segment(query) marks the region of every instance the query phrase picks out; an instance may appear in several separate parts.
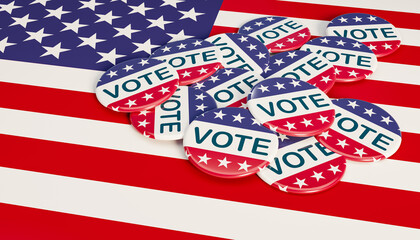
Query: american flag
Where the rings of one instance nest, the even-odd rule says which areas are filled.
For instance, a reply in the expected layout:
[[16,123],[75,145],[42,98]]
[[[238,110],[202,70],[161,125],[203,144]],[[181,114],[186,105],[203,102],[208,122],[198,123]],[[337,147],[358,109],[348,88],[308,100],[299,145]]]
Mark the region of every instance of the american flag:
[[[417,153],[417,144],[420,140],[420,103],[416,97],[419,91],[420,19],[419,4],[415,1],[366,1],[300,0],[284,1],[266,0],[254,1],[225,0],[222,4],[218,1],[189,1],[174,0],[138,2],[130,1],[45,1],[3,0],[0,4],[0,77],[1,101],[0,136],[2,145],[0,175],[0,239],[124,239],[145,237],[200,238],[243,238],[254,239],[287,237],[292,238],[322,238],[326,239],[368,237],[418,239],[420,224],[416,217],[420,214],[418,203],[420,199],[420,162]],[[202,38],[219,33],[236,32],[241,25],[253,19],[269,15],[285,16],[297,19],[309,27],[313,36],[323,36],[328,22],[340,14],[363,12],[384,18],[395,25],[403,36],[402,46],[395,53],[379,59],[378,68],[368,79],[352,83],[335,84],[328,94],[331,98],[353,98],[375,103],[394,116],[402,131],[402,146],[391,158],[375,163],[362,164],[348,161],[344,178],[334,188],[319,194],[300,196],[282,192],[269,186],[256,176],[235,180],[217,179],[202,173],[187,161],[180,143],[171,141],[158,143],[142,136],[130,126],[127,115],[110,111],[99,104],[94,93],[96,83],[105,70],[113,64],[134,57],[146,56],[162,43],[184,35]],[[148,38],[156,32],[164,32],[163,38]],[[133,29],[142,31],[131,33],[133,45],[127,37]],[[78,28],[81,23],[89,26]]]

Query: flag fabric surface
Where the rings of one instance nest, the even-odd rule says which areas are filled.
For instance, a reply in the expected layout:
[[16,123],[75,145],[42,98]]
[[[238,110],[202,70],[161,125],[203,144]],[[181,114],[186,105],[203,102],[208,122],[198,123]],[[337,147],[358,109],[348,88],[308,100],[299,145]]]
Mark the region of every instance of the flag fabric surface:
[[[420,140],[420,102],[417,96],[420,89],[420,41],[420,7],[416,1],[402,0],[397,2],[373,0],[369,1],[303,0],[280,1],[272,0],[227,0],[223,1],[189,0],[112,1],[0,0],[0,141],[2,145],[0,163],[0,239],[127,239],[147,237],[194,239],[217,238],[256,239],[302,238],[349,239],[375,237],[383,239],[419,239],[420,163],[417,144]],[[187,161],[180,141],[159,142],[142,136],[130,125],[128,115],[107,110],[97,101],[94,91],[97,81],[106,69],[119,62],[136,57],[146,57],[163,43],[185,37],[205,38],[219,33],[236,32],[241,25],[255,18],[272,15],[289,17],[309,26],[313,37],[323,36],[329,21],[338,15],[356,12],[368,13],[385,19],[397,27],[402,36],[402,45],[395,53],[379,59],[377,71],[365,80],[352,83],[336,83],[328,93],[330,98],[353,98],[375,103],[392,115],[399,124],[402,135],[401,148],[389,159],[373,163],[348,162],[343,179],[334,188],[322,193],[304,196],[284,193],[268,185],[256,176],[235,180],[218,179],[204,174]]]

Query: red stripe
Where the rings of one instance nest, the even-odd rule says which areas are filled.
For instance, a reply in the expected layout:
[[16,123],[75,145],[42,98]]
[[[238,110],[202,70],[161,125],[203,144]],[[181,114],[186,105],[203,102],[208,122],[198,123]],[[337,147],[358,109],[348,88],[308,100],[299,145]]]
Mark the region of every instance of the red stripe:
[[[420,210],[418,206],[420,200],[420,193],[350,183],[340,182],[333,188],[323,193],[305,196],[283,193],[265,183],[256,176],[251,176],[246,178],[229,180],[212,177],[199,171],[188,161],[163,157],[61,143],[4,135],[0,135],[0,140],[3,144],[2,155],[0,166],[88,179],[160,190],[261,205],[322,214],[409,227],[420,228],[420,221],[414,221],[412,216],[420,216]],[[21,151],[24,145],[26,151]]]
[[115,112],[106,108],[99,103],[94,93],[89,93],[65,90],[25,85],[0,82],[0,107],[39,112],[44,113],[67,116],[90,119],[105,121],[128,124],[130,123],[128,114]]
[[[380,58],[379,61],[384,62],[394,63],[405,64],[420,66],[420,58],[417,56],[420,56],[420,47],[414,46],[405,45],[401,45],[399,49],[395,52],[387,56],[383,57]],[[217,26],[213,26],[212,30],[211,31],[210,36],[222,33],[238,32],[238,28],[227,27]],[[311,39],[315,38],[320,36],[311,36]]]
[[0,210],[1,214],[0,223],[0,238],[11,240],[31,239],[36,240],[72,240],[76,239],[81,240],[108,239],[112,240],[119,239],[154,239],[158,238],[165,239],[219,239],[219,238],[177,231],[113,221],[62,213],[12,205],[0,203]]
[[[95,94],[49,88],[0,82],[0,107],[65,116],[97,120],[117,123],[130,124],[129,115],[124,113],[119,113],[109,110],[101,105],[97,100]],[[336,83],[328,94],[330,97],[341,98],[350,97],[373,102],[394,105],[389,101],[396,102],[399,106],[409,105],[420,108],[420,104],[418,101],[407,99],[404,94],[408,92],[411,93],[420,91],[420,86],[404,84],[398,84],[369,80],[365,80],[353,83]],[[414,143],[420,142],[420,134],[408,133],[404,133],[402,144],[399,150],[391,157],[399,160],[415,162],[420,162],[420,160],[415,153],[410,149],[415,149]],[[356,86],[363,86],[371,82],[374,84],[367,89],[378,89],[380,90],[369,92],[366,88]],[[396,94],[390,96],[405,96],[403,97],[389,98],[386,94]],[[402,86],[406,87],[393,93],[392,92]]]
[[274,0],[260,0],[256,2],[252,0],[231,0],[222,2],[221,10],[240,12],[282,16],[313,19],[329,21],[340,15],[350,13],[368,13],[385,19],[397,27],[401,28],[420,29],[419,21],[420,23],[420,14],[381,10],[358,8],[316,4],[291,2]]

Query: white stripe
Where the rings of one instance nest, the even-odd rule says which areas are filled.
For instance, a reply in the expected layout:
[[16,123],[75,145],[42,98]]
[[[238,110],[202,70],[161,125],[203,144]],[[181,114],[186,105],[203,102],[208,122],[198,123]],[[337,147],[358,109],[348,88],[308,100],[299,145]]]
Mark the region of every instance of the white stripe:
[[[113,123],[54,115],[0,108],[0,134],[4,134],[73,144],[118,150],[183,159],[186,159],[181,141],[158,141],[149,139],[139,134],[131,125]],[[364,184],[420,192],[420,164],[416,163],[409,163],[402,161],[393,161],[385,160],[375,163],[379,165],[386,164],[383,168],[378,167],[373,170],[368,170],[376,165],[366,165],[366,171],[375,171],[374,175],[378,176],[362,183]],[[346,174],[346,181],[353,182],[360,182],[360,179],[365,179],[363,172],[349,170]],[[397,171],[404,174],[397,174],[396,177],[404,176],[395,181],[391,182],[387,173],[392,172],[394,169],[400,169]],[[416,116],[408,115],[416,120]]]
[[81,179],[46,174],[0,167],[0,202],[9,204],[72,214],[129,223],[220,237],[239,239],[276,239],[280,236],[285,238],[300,239],[314,238],[318,236],[324,239],[349,239],[364,239],[368,238],[397,239],[402,236],[406,239],[418,239],[420,235],[420,230],[416,229],[343,218],[276,208],[188,195]]
[[409,0],[390,1],[378,0],[368,0],[370,1],[362,0],[354,0],[350,1],[334,0],[287,0],[291,2],[310,3],[328,5],[359,8],[372,9],[403,12],[412,13],[420,13],[420,9],[417,1]]
[[[223,10],[219,12],[214,25],[218,26],[238,28],[250,21],[257,18],[265,17],[268,15],[260,14],[246,13],[227,11]],[[326,36],[326,28],[329,22],[330,21],[317,20],[301,18],[290,18],[301,22],[301,23],[306,25],[309,29],[312,35],[321,36]],[[418,30],[402,28],[397,28],[399,33],[402,35],[402,44],[416,46],[420,46],[420,41],[417,40],[420,39],[420,31]]]
[[[66,67],[16,61],[4,60],[0,59],[0,81],[5,82],[52,88],[76,91],[94,93],[96,87],[97,81],[103,73],[102,71],[90,70]],[[420,76],[420,67],[411,65],[399,64],[392,63],[378,62],[378,68],[369,79],[384,81],[386,82],[401,83],[420,85],[420,81],[418,81],[418,76]],[[21,70],[25,68],[25,72]]]

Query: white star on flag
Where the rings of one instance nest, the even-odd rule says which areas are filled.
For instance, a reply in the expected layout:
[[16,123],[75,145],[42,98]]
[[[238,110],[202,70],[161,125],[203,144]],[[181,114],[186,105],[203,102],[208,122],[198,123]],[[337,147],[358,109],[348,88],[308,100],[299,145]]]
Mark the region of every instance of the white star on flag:
[[9,25],[12,26],[17,25],[21,25],[22,27],[26,29],[28,23],[36,21],[36,19],[29,19],[29,14],[28,14],[23,17],[19,18],[20,17],[12,17],[12,18],[15,22]]
[[133,51],[133,53],[142,51],[145,52],[150,55],[152,53],[152,49],[160,46],[158,45],[151,44],[151,39],[147,39],[144,43],[138,43],[132,42],[137,48],[137,49]]
[[103,57],[95,63],[105,62],[103,61],[108,61],[113,64],[115,65],[116,63],[116,59],[119,58],[124,57],[124,55],[117,54],[116,52],[116,48],[114,48],[114,49],[107,53],[100,52],[96,52]]
[[96,3],[96,0],[92,0],[88,1],[78,1],[83,5],[78,8],[81,9],[87,8],[91,9],[93,11],[95,11],[95,7],[99,5],[103,5],[105,3]]
[[97,43],[105,41],[107,39],[97,39],[96,34],[95,32],[94,34],[89,37],[78,37],[83,41],[77,47],[87,46],[87,45],[93,48],[94,49],[96,49],[96,45]]
[[55,47],[42,46],[46,51],[45,53],[40,56],[41,57],[51,55],[58,59],[59,59],[61,53],[67,51],[71,50],[69,49],[61,48],[61,42],[54,46]]
[[192,20],[197,22],[197,16],[204,15],[204,13],[195,12],[195,10],[196,9],[192,8],[188,11],[178,11],[184,15],[178,20],[184,19],[188,19],[186,18],[192,19]]
[[112,11],[107,12],[109,13],[103,14],[96,14],[97,18],[98,16],[99,18],[95,23],[103,22],[107,22],[108,24],[112,25],[113,20],[119,18],[121,18],[121,16],[114,16],[112,13]]
[[6,37],[0,41],[0,52],[4,53],[4,52],[6,48],[7,47],[17,44],[15,43],[8,42],[8,37]]
[[154,9],[152,8],[146,7],[144,2],[138,6],[132,6],[128,5],[132,10],[132,11],[128,13],[131,14],[137,13],[141,15],[145,16],[146,12],[146,11]]
[[196,97],[195,101],[196,100],[200,100],[204,101],[204,99],[206,96],[202,93],[198,95],[195,95]]
[[146,19],[152,23],[146,28],[148,28],[157,27],[163,30],[165,30],[165,25],[168,24],[173,23],[173,21],[168,21],[164,20],[164,16],[163,15],[161,16],[157,19]]

